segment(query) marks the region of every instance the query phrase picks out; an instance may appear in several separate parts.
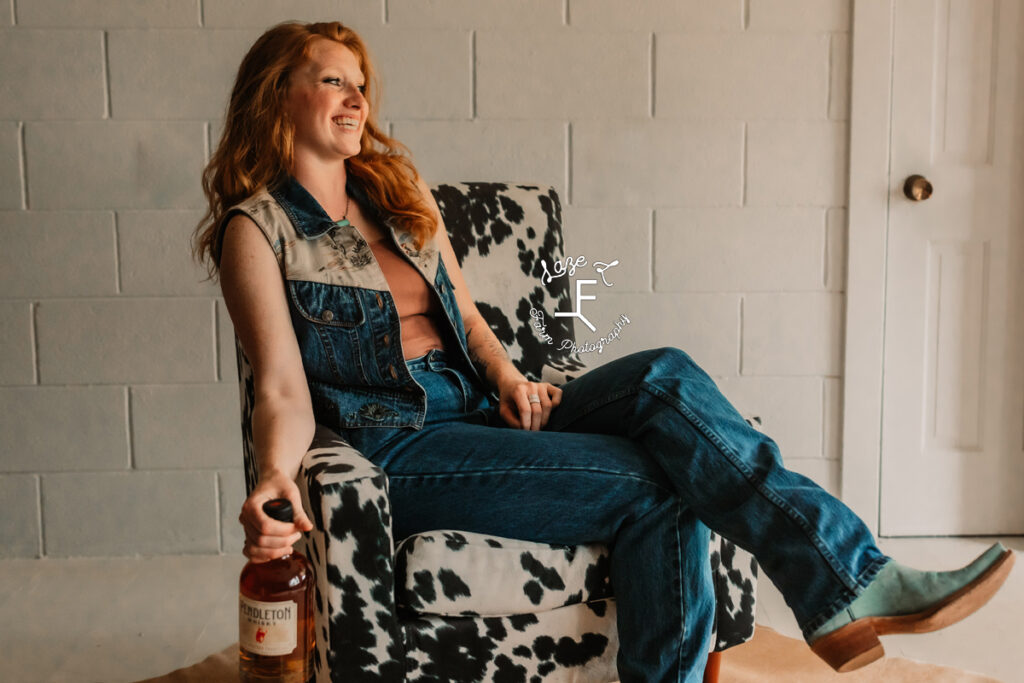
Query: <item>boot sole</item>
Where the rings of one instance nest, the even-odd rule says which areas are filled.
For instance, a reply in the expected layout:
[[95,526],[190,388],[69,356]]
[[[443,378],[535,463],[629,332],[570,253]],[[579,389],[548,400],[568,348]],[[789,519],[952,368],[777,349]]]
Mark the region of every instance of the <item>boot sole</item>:
[[973,581],[926,610],[909,615],[864,617],[856,620],[817,640],[809,647],[837,672],[853,671],[884,657],[884,649],[878,637],[882,635],[905,633],[924,633],[942,629],[963,619],[979,609],[995,594],[1005,581],[1015,561],[1014,553],[1009,548],[987,569]]

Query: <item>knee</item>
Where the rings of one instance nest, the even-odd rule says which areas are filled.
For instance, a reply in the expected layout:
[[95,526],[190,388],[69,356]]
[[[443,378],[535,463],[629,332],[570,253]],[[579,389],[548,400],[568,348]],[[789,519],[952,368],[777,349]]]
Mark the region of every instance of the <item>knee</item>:
[[690,355],[676,347],[662,347],[649,351],[646,381],[664,389],[673,388],[673,390],[696,396],[717,387],[713,380],[708,374]]
[[676,347],[670,347],[666,346],[652,350],[652,357],[651,362],[652,368],[662,374],[678,374],[679,371],[691,370],[698,367],[692,357],[682,350]]

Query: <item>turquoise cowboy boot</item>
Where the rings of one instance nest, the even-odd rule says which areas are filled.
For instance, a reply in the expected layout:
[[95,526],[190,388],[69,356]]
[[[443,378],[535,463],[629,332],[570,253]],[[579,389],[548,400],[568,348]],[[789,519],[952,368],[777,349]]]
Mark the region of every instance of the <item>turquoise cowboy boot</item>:
[[882,657],[885,652],[877,636],[898,633],[922,633],[941,629],[963,619],[984,605],[1004,582],[1014,562],[1014,554],[1000,543],[996,543],[967,566],[953,571],[923,571],[903,566],[891,559],[851,604],[813,632],[807,640],[814,652],[837,671],[844,672],[860,668]]

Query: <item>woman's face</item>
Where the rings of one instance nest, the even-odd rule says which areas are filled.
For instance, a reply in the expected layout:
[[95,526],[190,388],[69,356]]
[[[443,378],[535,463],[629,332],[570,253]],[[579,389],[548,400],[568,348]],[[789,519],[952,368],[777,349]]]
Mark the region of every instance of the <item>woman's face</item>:
[[290,74],[288,93],[285,105],[295,125],[294,154],[313,154],[325,162],[355,156],[360,152],[360,140],[369,111],[368,101],[364,98],[365,80],[355,53],[342,44],[330,39],[317,39],[312,43],[310,60]]

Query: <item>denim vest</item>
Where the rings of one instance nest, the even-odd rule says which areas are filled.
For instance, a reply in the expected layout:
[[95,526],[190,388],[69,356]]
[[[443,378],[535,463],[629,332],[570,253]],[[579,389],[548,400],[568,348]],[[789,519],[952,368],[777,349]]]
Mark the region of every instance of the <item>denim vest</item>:
[[[402,355],[400,322],[395,302],[383,273],[367,242],[353,225],[337,226],[314,197],[291,175],[272,189],[261,187],[255,194],[227,209],[220,227],[236,212],[246,213],[259,227],[271,244],[283,276],[291,319],[300,349],[316,422],[336,431],[364,427],[422,427],[426,410],[426,393],[412,376]],[[398,227],[396,221],[373,205],[358,180],[350,177],[345,188],[369,216],[376,218],[400,252],[426,280],[443,307],[446,351],[461,362],[467,375],[496,402],[496,398],[470,361],[465,330],[451,283],[433,237],[417,251],[412,235]]]

